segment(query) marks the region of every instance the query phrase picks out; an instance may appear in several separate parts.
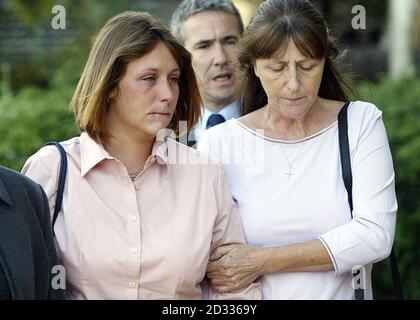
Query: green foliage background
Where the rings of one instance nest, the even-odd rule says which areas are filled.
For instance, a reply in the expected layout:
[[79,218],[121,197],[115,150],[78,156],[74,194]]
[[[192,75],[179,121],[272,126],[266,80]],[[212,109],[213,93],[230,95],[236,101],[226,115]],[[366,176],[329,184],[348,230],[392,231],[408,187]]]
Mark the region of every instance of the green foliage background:
[[[396,189],[399,207],[398,211],[397,228],[394,244],[403,284],[404,292],[408,299],[420,299],[420,250],[418,249],[419,241],[416,234],[420,228],[420,96],[420,77],[407,78],[396,82],[384,77],[375,85],[362,84],[359,89],[361,99],[373,102],[383,111],[383,117],[391,147],[396,175]],[[389,259],[375,265],[373,274],[375,294],[375,298],[392,298],[391,274],[389,266]]]
[[[56,4],[64,4],[73,17],[73,23],[84,26],[77,31],[77,47],[63,46],[62,52],[56,52],[46,56],[40,55],[31,57],[23,67],[11,67],[11,63],[3,62],[0,66],[0,165],[20,170],[26,159],[48,141],[61,141],[79,134],[68,106],[86,59],[92,36],[109,17],[128,8],[131,9],[126,1],[104,1],[94,0],[84,1],[58,1]],[[376,83],[359,83],[356,88],[360,95],[359,99],[375,103],[382,111],[393,155],[396,175],[396,185],[399,208],[395,245],[406,298],[413,299],[420,299],[420,251],[417,247],[420,243],[416,236],[420,225],[420,76],[413,77],[398,81],[393,81],[384,76]],[[53,1],[34,0],[29,2],[12,0],[12,8],[22,21],[31,30],[38,28],[37,24],[48,23],[51,16],[50,11],[41,9],[52,6]],[[373,277],[375,297],[381,299],[392,299],[391,277],[388,259],[375,265]],[[39,8],[39,11],[27,10],[28,6]],[[46,14],[36,16],[36,12],[46,12]],[[5,14],[0,9],[0,18]]]

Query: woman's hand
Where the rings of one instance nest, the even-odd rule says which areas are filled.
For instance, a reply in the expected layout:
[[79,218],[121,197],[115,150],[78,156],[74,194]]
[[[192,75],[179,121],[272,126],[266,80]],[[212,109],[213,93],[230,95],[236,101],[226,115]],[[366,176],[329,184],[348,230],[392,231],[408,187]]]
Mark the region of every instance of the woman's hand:
[[226,245],[217,248],[210,258],[210,261],[207,267],[207,276],[210,280],[213,288],[220,293],[225,293],[235,291],[242,289],[250,284],[263,273],[263,267],[264,263],[261,251],[264,249],[261,249],[247,245]]

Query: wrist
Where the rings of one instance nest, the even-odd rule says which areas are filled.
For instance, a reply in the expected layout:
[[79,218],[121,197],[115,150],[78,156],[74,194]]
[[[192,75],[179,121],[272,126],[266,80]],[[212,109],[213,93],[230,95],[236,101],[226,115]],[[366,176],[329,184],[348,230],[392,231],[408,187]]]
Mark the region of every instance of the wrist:
[[282,248],[278,248],[274,247],[272,248],[264,248],[262,253],[263,257],[262,261],[264,262],[262,268],[262,272],[263,274],[267,274],[279,272],[283,271],[284,267],[282,263],[284,262],[282,258],[280,257],[279,257],[281,249]]

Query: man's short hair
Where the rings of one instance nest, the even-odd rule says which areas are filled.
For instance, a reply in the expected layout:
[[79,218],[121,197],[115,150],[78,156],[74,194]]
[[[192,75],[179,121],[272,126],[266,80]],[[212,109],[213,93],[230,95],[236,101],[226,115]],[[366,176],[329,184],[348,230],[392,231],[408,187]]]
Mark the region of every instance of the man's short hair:
[[200,12],[207,11],[220,11],[225,12],[231,14],[237,18],[239,28],[242,35],[244,28],[240,14],[238,10],[231,0],[184,0],[173,13],[170,24],[171,32],[179,41],[184,42],[182,31],[182,27],[184,22],[190,17]]

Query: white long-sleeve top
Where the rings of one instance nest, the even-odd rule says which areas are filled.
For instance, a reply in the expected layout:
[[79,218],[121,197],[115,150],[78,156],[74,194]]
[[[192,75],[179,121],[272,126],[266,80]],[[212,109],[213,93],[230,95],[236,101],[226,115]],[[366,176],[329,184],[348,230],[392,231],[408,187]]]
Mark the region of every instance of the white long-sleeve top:
[[[365,299],[372,299],[371,276],[372,264],[389,256],[394,237],[397,207],[395,192],[393,162],[382,117],[382,112],[370,103],[358,101],[350,104],[348,112],[349,140],[353,178],[353,220],[351,217],[347,194],[343,181],[339,150],[338,121],[305,139],[294,141],[285,141],[267,138],[260,132],[251,130],[235,119],[210,129],[202,135],[198,150],[211,155],[225,164],[225,170],[233,197],[237,202],[248,244],[264,247],[273,247],[319,239],[325,246],[334,264],[334,272],[293,272],[269,274],[262,277],[263,299],[354,299],[351,270],[358,265],[364,266]],[[284,155],[293,163],[292,176],[288,177],[289,167]]]

